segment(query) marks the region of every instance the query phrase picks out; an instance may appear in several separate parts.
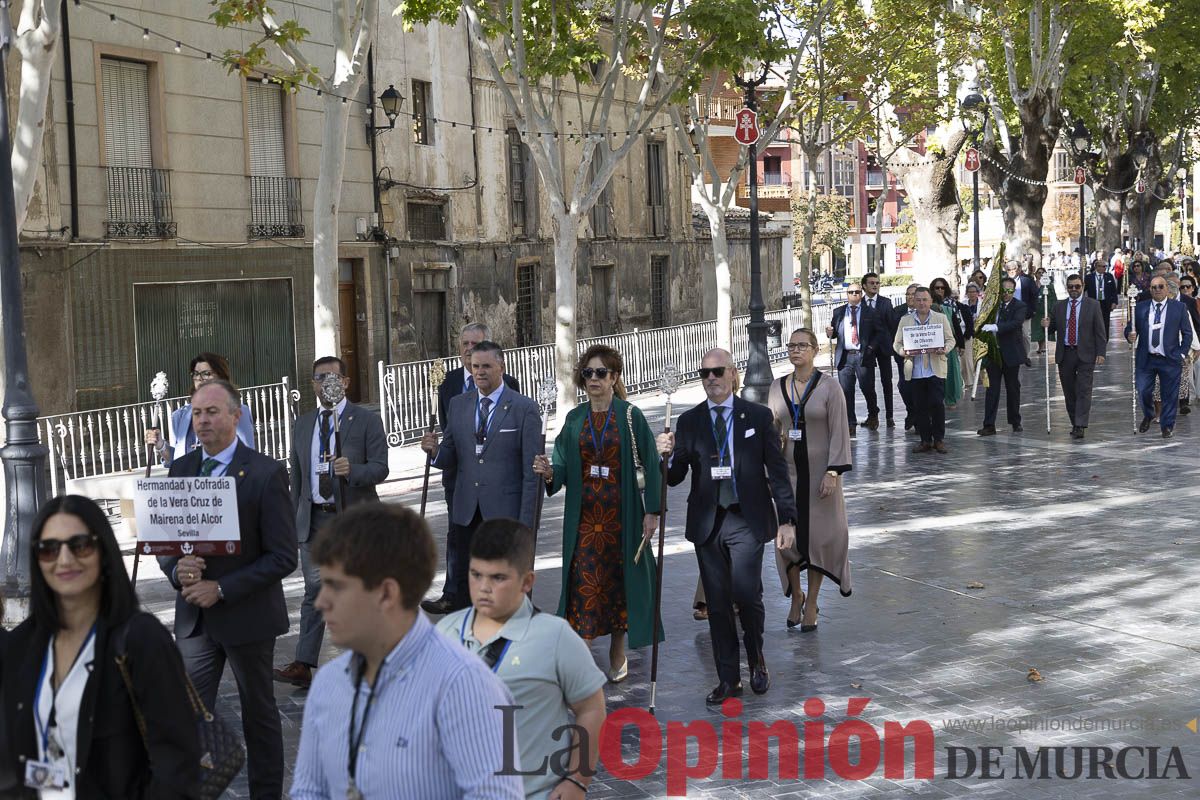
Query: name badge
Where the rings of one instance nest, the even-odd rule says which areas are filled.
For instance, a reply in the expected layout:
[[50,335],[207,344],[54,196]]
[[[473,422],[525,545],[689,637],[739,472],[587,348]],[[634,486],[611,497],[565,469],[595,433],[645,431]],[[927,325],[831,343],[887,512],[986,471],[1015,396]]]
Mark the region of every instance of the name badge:
[[594,465],[589,466],[589,477],[607,479],[610,474],[610,468],[606,466]]
[[330,470],[330,463],[326,462],[321,462],[317,464],[316,471],[318,475],[322,475],[329,474]]
[[25,787],[33,789],[64,789],[67,785],[68,772],[65,764],[40,761],[28,760],[26,764],[25,775]]
[[792,441],[804,441],[804,433],[803,429],[790,429],[788,432],[788,439]]
[[475,453],[477,456],[483,454],[484,449],[485,445],[476,443],[475,448]]
[[731,479],[733,476],[731,466],[716,466],[711,468],[711,476],[713,480],[722,480]]

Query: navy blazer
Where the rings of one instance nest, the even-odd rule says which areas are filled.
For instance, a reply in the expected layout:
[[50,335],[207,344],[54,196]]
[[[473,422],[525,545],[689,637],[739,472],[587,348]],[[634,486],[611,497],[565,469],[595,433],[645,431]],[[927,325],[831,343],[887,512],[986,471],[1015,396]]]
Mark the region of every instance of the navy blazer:
[[[882,341],[887,337],[887,329],[880,316],[863,303],[859,303],[858,310],[859,345],[863,353],[863,360],[865,361],[881,351]],[[850,306],[845,303],[834,311],[831,324],[835,332],[831,339],[836,340],[835,360],[838,369],[845,365],[847,351],[841,336],[843,322]]]
[[1009,367],[1021,366],[1027,358],[1027,354],[1022,332],[1027,309],[1026,305],[1015,299],[1006,305],[1001,305],[997,313],[996,323],[998,330],[996,334],[1004,366]]
[[[874,311],[878,320],[886,329],[876,352],[881,355],[886,356],[892,355],[892,343],[895,333],[896,327],[892,322],[893,303],[891,299],[878,293],[875,299]],[[869,299],[864,293],[862,302],[864,306],[871,308]]]
[[[772,413],[767,407],[735,396],[733,403],[733,460],[735,487],[744,518],[758,539],[764,543],[774,538],[779,524],[794,524],[796,517],[795,498]],[[687,509],[685,537],[698,546],[705,544],[714,533],[719,494],[717,482],[712,479],[710,468],[716,465],[717,449],[709,406],[706,399],[682,414],[677,421],[674,447],[668,469],[668,482],[672,487],[681,483],[690,470],[692,477]]]
[[1022,299],[1018,300],[1014,294],[1014,299],[1021,303],[1024,310],[1025,315],[1024,319],[1032,319],[1036,302],[1040,296],[1040,289],[1032,277],[1023,273],[1019,273],[1016,280],[1020,282]]
[[[1176,300],[1166,299],[1164,308],[1163,347],[1167,360],[1179,367],[1192,342],[1192,333],[1191,326],[1187,324],[1188,312],[1182,303]],[[1149,360],[1150,330],[1151,310],[1154,304],[1153,299],[1137,303],[1134,313],[1137,329],[1136,366],[1140,369],[1147,366]],[[1128,339],[1131,326],[1128,322],[1125,328],[1125,335]]]
[[[1104,295],[1103,306],[1114,307],[1121,299],[1115,278],[1112,274],[1106,272],[1103,277]],[[1093,271],[1086,276],[1085,283],[1085,292],[1088,297],[1098,300],[1097,281],[1098,275]]]
[[[242,549],[235,555],[205,557],[204,579],[218,581],[225,598],[208,609],[201,609],[177,595],[174,626],[177,640],[193,635],[203,613],[204,631],[221,645],[236,645],[272,639],[289,631],[289,619],[281,582],[297,567],[298,545],[287,473],[284,465],[239,443],[225,475],[235,478]],[[169,476],[197,477],[204,457],[203,449],[199,448],[172,462]],[[173,572],[179,556],[158,558],[159,566],[177,591],[182,589]]]

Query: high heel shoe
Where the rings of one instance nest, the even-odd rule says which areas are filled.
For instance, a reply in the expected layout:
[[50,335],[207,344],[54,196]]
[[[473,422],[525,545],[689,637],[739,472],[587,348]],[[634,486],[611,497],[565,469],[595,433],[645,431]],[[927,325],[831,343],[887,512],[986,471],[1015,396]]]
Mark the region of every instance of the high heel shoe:
[[[805,633],[816,631],[818,626],[816,622],[812,624],[800,624],[800,632]],[[819,615],[819,605],[816,609],[816,614]]]
[[[788,629],[795,628],[801,624],[803,614],[803,610],[801,614],[801,619],[793,620],[790,615],[786,618],[786,625]],[[801,611],[803,608],[805,599],[805,595],[801,592],[800,601]]]

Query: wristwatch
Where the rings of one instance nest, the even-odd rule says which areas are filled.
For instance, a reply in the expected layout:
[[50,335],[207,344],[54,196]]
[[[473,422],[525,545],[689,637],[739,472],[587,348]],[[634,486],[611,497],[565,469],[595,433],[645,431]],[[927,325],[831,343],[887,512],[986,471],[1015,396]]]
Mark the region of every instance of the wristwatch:
[[224,601],[225,599],[223,592],[220,585],[218,580],[217,585],[217,593],[219,601]]

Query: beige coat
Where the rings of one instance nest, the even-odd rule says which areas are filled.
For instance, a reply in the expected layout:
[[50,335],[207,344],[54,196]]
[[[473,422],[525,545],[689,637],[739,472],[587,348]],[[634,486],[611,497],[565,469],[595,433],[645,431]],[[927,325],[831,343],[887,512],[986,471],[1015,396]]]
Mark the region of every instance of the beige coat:
[[[928,324],[936,324],[940,322],[944,330],[944,340],[952,353],[954,350],[954,336],[952,327],[946,316],[936,310],[931,310]],[[907,327],[918,324],[914,314],[908,313],[901,318],[893,343],[893,351],[898,354],[903,354],[903,330]],[[945,380],[947,373],[947,357],[945,353],[929,354],[932,369],[935,376]],[[905,380],[912,380],[913,360],[921,356],[904,356],[904,362]]]
[[[828,467],[852,467],[852,455],[844,393],[836,379],[823,375],[805,405],[805,430],[808,472],[807,553],[801,553],[797,547],[784,551],[776,550],[776,562],[785,596],[790,592],[786,571],[792,565],[816,569],[835,582],[844,597],[851,594],[850,563],[848,557],[848,524],[842,484],[826,499],[817,497],[821,481]],[[793,424],[777,378],[770,387],[767,404],[773,413],[793,487],[797,479],[794,444],[787,435]],[[801,490],[797,495],[797,513],[803,519],[805,510],[801,507],[803,495]],[[805,539],[803,527],[797,524],[797,545]],[[797,390],[802,394],[805,387],[797,385]]]

